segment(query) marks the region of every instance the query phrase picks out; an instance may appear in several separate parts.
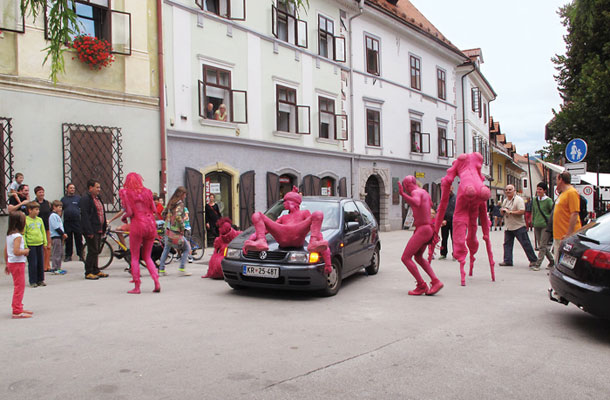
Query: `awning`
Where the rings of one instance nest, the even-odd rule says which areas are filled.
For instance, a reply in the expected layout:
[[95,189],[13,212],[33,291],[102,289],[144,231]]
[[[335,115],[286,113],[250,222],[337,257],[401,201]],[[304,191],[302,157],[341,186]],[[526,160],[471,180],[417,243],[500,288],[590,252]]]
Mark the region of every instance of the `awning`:
[[[585,181],[586,183],[598,186],[597,177],[598,173],[594,172],[587,171],[585,175],[581,175],[581,181]],[[548,168],[557,173],[561,173],[565,170],[564,166],[559,165],[547,162],[537,158],[536,161],[541,163]],[[599,173],[599,187],[610,187],[610,173]]]

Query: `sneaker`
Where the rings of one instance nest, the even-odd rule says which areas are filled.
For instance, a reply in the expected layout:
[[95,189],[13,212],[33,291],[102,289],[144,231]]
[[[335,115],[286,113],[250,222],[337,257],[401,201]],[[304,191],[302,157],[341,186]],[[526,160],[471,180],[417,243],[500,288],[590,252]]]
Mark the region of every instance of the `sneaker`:
[[60,269],[55,272],[60,275],[64,275],[68,272],[66,270]]
[[512,267],[513,265],[513,264],[502,262],[498,264],[500,265],[498,266],[505,266]]
[[159,270],[158,273],[159,276],[167,276],[168,274],[164,268],[163,270]]
[[23,312],[18,314],[13,314],[12,317],[14,319],[20,319],[31,318],[32,316],[32,314],[27,313]]
[[550,270],[554,268],[554,264],[549,263],[546,267],[547,270]]
[[87,274],[85,277],[85,279],[90,280],[98,280],[99,278],[99,276],[94,274]]
[[188,256],[188,263],[193,263],[194,260],[192,256]]
[[182,274],[184,276],[191,276],[192,274],[192,273],[187,271],[183,268],[179,268],[179,270]]
[[64,262],[70,262],[72,258],[71,256],[67,256],[64,258]]
[[447,258],[446,256],[442,255],[439,257],[439,260],[443,260]]
[[530,268],[537,266],[537,261],[532,261],[534,262],[530,262],[529,265]]
[[32,284],[30,284],[30,287],[33,288],[37,288],[39,285],[36,283]]
[[96,275],[100,278],[105,278],[109,276],[108,274],[101,272],[100,272]]
[[45,282],[43,281],[41,282],[40,283],[39,281],[38,286],[44,286],[42,287],[47,286]]
[[535,271],[539,271],[540,269],[540,267],[535,265],[534,266],[530,266],[530,270]]

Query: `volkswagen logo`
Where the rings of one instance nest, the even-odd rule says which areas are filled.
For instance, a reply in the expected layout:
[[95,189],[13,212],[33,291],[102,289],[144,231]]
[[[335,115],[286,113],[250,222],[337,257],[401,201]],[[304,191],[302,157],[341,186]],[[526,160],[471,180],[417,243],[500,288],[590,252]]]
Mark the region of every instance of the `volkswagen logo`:
[[259,257],[262,261],[263,260],[267,258],[267,252],[265,251],[261,251],[259,255]]

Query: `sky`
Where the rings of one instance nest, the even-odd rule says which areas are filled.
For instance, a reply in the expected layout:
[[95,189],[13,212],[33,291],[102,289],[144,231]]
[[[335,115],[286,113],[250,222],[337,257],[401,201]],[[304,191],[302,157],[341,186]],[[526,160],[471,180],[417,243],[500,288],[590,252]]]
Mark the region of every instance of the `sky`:
[[490,104],[490,114],[501,126],[502,133],[507,134],[507,140],[514,143],[519,154],[532,154],[546,145],[544,138],[544,126],[553,116],[552,109],[558,110],[561,103],[554,77],[556,73],[551,58],[556,54],[565,54],[566,47],[563,36],[567,33],[556,11],[571,0],[514,0],[510,1],[488,0],[409,0],[433,25],[459,49],[481,48],[484,62],[480,69],[497,94],[497,99]]

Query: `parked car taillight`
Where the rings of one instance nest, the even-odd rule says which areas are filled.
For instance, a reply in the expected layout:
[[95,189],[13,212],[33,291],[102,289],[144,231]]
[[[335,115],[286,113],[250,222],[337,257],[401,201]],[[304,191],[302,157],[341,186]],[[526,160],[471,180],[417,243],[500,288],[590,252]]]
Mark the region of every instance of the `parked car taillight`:
[[587,261],[594,267],[599,268],[606,269],[610,270],[610,253],[608,252],[598,250],[588,249],[583,253],[582,259]]

